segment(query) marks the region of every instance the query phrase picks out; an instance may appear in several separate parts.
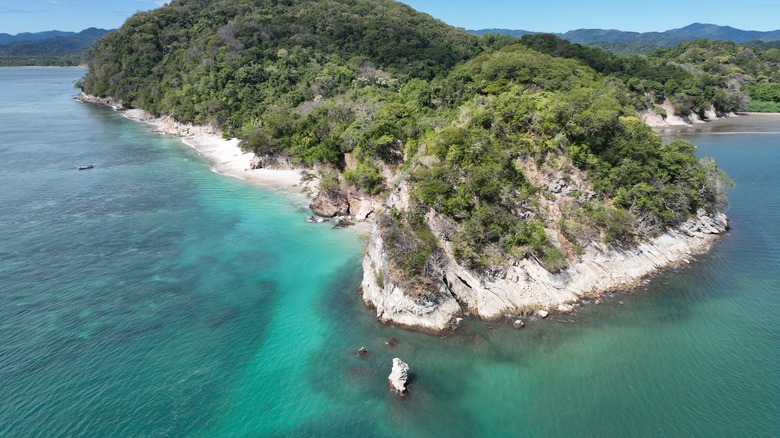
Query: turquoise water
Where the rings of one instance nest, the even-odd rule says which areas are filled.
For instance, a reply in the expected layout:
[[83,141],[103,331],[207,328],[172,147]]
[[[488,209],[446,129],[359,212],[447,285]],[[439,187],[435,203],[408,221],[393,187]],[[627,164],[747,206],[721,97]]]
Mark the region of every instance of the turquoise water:
[[[749,129],[751,134],[696,134],[691,137],[702,155],[713,155],[738,184],[730,196],[733,231],[710,252],[689,265],[656,277],[638,293],[614,296],[601,305],[583,306],[575,315],[530,323],[524,330],[467,320],[464,329],[444,339],[379,325],[358,295],[362,246],[357,232],[307,223],[302,199],[263,190],[209,171],[209,166],[179,140],[163,137],[109,109],[74,102],[72,84],[83,71],[51,69],[0,69],[0,421],[0,436],[249,436],[776,436],[780,426],[780,242],[780,136],[772,118]],[[391,394],[386,387],[392,357],[400,357],[412,366],[410,393],[404,400]],[[360,345],[369,349],[366,358],[353,354]],[[94,170],[77,171],[79,164],[95,164]],[[396,347],[384,346],[390,336],[400,340]]]

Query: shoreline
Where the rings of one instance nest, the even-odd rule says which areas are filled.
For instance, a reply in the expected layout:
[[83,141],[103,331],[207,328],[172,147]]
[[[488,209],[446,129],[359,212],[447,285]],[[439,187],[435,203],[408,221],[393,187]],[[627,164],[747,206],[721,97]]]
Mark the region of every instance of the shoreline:
[[209,126],[201,126],[176,122],[171,116],[156,117],[141,109],[123,109],[121,104],[111,99],[103,99],[81,93],[76,98],[79,102],[108,106],[121,113],[121,115],[131,120],[143,123],[151,127],[153,132],[178,138],[187,146],[193,149],[210,165],[213,172],[245,181],[250,184],[264,187],[272,190],[305,197],[304,190],[316,190],[316,178],[304,182],[304,169],[270,169],[266,168],[252,169],[252,161],[255,157],[255,153],[243,151],[239,146],[239,140],[235,138],[225,139],[219,130]]
[[63,66],[33,65],[10,65],[6,66],[0,66],[0,68],[7,68],[11,69],[12,68],[17,69],[21,68],[30,69],[77,69],[86,70],[87,67],[82,65],[74,66]]
[[[212,172],[225,176],[241,180],[250,185],[281,193],[291,197],[291,202],[302,202],[311,211],[310,204],[319,191],[319,178],[311,170],[299,168],[280,169],[262,168],[251,169],[255,153],[243,151],[239,146],[240,139],[224,139],[220,131],[210,126],[188,124],[177,122],[170,116],[156,117],[142,109],[124,109],[121,103],[109,98],[100,98],[81,93],[74,98],[83,103],[111,107],[125,118],[148,125],[154,133],[179,138],[184,146],[191,148],[209,165]],[[359,235],[371,233],[373,225],[371,220],[356,220],[353,216],[348,216],[353,225],[343,227]],[[318,223],[337,224],[341,217],[334,217],[313,221]]]
[[696,122],[691,124],[673,125],[659,125],[649,124],[655,133],[662,136],[667,136],[675,134],[685,135],[688,134],[770,134],[777,133],[777,130],[771,131],[767,131],[765,121],[770,120],[775,121],[780,115],[779,113],[739,112],[724,117],[720,117]]

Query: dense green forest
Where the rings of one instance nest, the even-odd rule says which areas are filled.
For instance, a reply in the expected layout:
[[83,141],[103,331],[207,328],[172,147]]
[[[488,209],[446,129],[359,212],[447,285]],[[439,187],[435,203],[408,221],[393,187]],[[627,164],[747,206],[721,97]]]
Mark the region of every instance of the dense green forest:
[[[261,154],[284,155],[300,166],[312,166],[322,175],[322,192],[350,189],[381,197],[406,184],[411,188],[411,206],[382,213],[379,222],[399,283],[422,286],[434,270],[443,247],[429,227],[431,213],[441,219],[458,262],[485,273],[517,258],[534,257],[550,270],[560,269],[592,239],[619,245],[654,235],[702,210],[716,210],[724,201],[720,188],[728,182],[712,161],[696,159],[693,146],[681,139],[665,144],[637,116],[637,110],[664,96],[672,98],[699,84],[700,77],[675,64],[653,69],[658,60],[622,59],[602,51],[563,55],[543,45],[566,46],[558,40],[520,40],[500,35],[473,36],[391,0],[175,0],[165,7],[133,16],[117,32],[103,38],[90,54],[87,73],[80,85],[86,93],[116,98],[155,114],[169,114],[184,122],[209,123],[242,140],[245,148]],[[716,93],[706,97],[726,111],[736,108]],[[568,190],[550,191],[545,183],[557,177]],[[630,76],[630,72],[650,73],[661,69],[667,77]]]
[[620,79],[638,97],[637,108],[651,107],[668,99],[674,106],[675,114],[684,116],[693,113],[703,115],[708,108],[713,107],[718,111],[726,113],[733,111],[780,112],[780,50],[769,43],[754,44],[755,48],[739,45],[732,42],[701,39],[684,43],[672,48],[656,49],[646,56],[634,55],[619,55],[596,48],[571,43],[549,34],[524,35],[520,42],[538,51],[555,56],[579,60],[599,72]]

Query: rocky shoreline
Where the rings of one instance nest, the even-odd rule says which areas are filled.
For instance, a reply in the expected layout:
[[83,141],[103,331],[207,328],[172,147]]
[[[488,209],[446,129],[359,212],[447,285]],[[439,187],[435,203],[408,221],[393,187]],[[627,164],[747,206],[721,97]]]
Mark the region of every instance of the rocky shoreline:
[[444,334],[456,329],[461,317],[471,315],[487,321],[494,321],[512,317],[571,312],[574,303],[619,290],[629,290],[639,285],[643,279],[663,269],[687,262],[692,257],[708,250],[728,229],[728,219],[721,213],[711,215],[701,212],[696,217],[665,233],[631,248],[624,249],[597,243],[588,244],[578,261],[559,273],[552,273],[546,270],[533,259],[525,259],[517,262],[498,277],[477,276],[456,263],[448,251],[448,262],[434,294],[418,299],[413,298],[384,275],[388,262],[377,227],[372,233],[363,265],[362,295],[366,304],[376,310],[378,321],[434,334]]
[[667,100],[658,106],[659,111],[655,111],[651,109],[646,110],[640,115],[640,119],[652,128],[656,130],[664,130],[684,128],[689,128],[697,124],[703,124],[711,121],[723,119],[731,117],[737,117],[736,113],[724,113],[716,111],[713,107],[706,111],[703,118],[696,114],[692,114],[688,116],[679,116],[674,114],[674,106]]

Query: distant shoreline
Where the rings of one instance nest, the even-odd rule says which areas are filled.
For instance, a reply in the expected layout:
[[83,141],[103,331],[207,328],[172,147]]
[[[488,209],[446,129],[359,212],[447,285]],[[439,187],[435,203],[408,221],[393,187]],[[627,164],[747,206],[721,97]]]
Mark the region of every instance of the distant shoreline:
[[660,127],[653,127],[654,132],[661,135],[686,134],[745,134],[749,133],[756,134],[768,134],[780,132],[780,113],[741,112],[731,116],[714,119],[687,125]]
[[7,66],[0,66],[0,68],[11,69],[24,69],[22,68],[29,69],[27,68],[36,69],[75,69],[86,70],[87,66],[82,65],[78,66],[58,66],[36,65],[28,65],[14,66],[11,65]]

